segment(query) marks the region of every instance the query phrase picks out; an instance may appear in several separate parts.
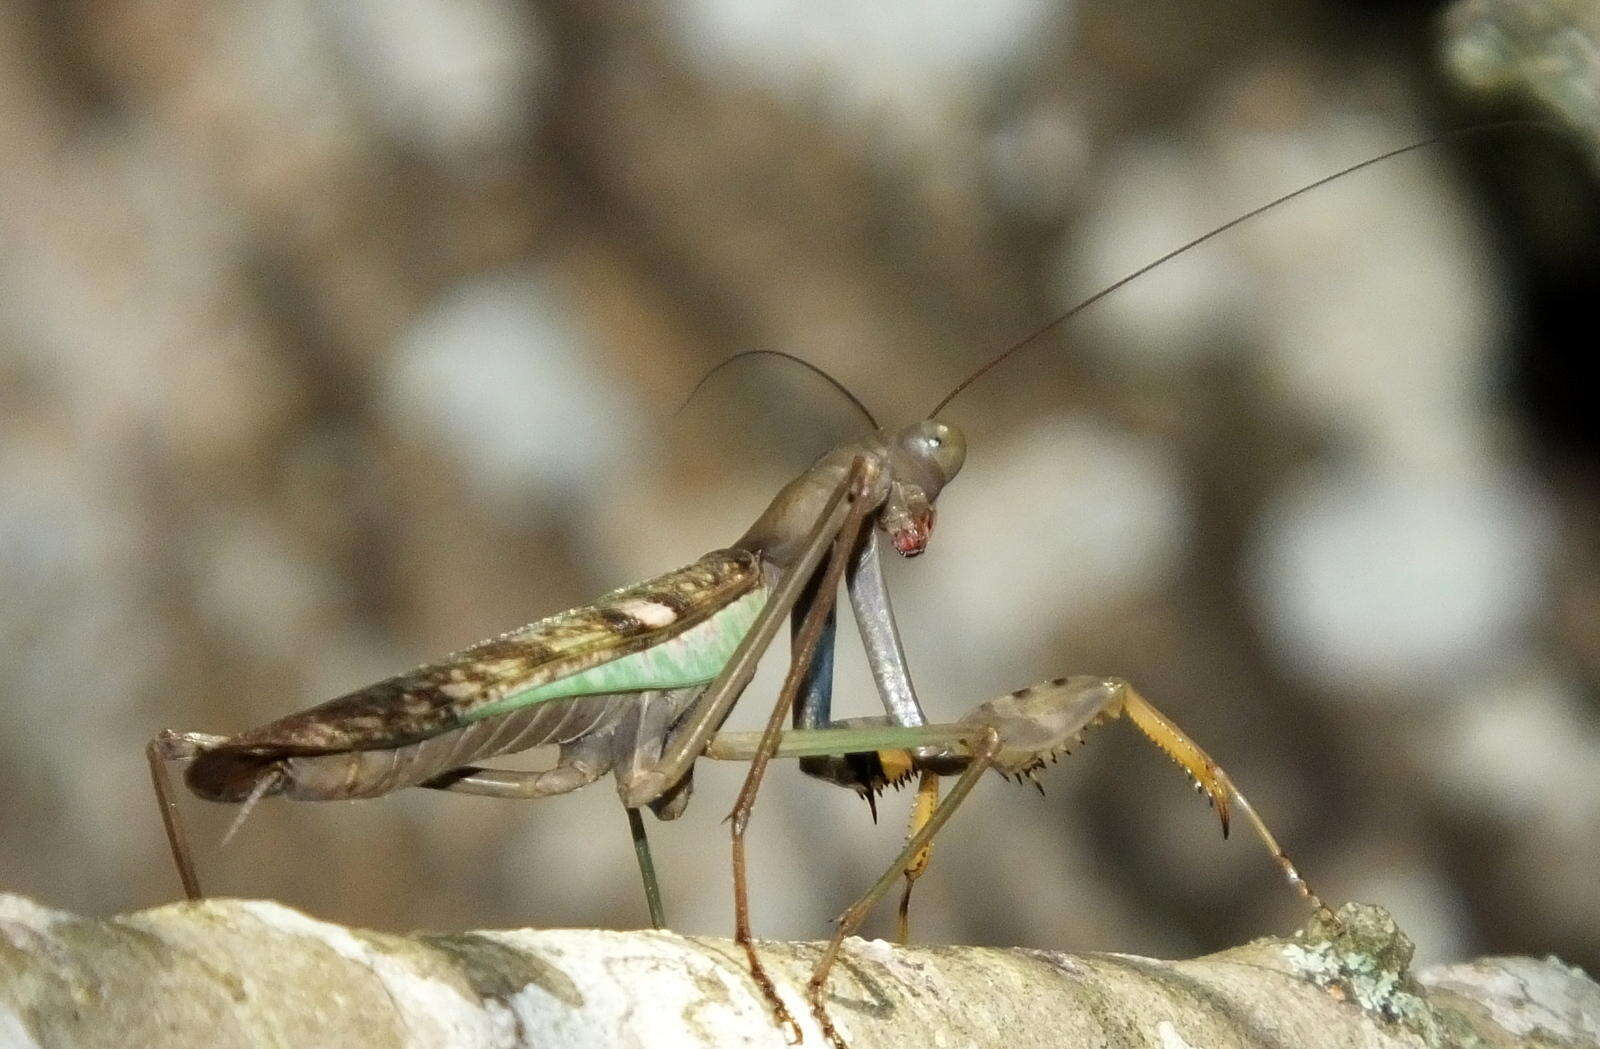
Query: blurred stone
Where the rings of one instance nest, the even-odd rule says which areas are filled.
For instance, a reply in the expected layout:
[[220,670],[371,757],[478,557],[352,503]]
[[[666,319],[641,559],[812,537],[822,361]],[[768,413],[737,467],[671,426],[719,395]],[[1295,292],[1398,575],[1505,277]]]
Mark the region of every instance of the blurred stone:
[[339,37],[357,70],[356,87],[379,123],[396,138],[426,150],[448,167],[459,167],[493,157],[520,141],[536,123],[549,64],[547,46],[532,20],[531,9],[508,0],[363,0],[320,4],[339,27]]
[[967,657],[967,648],[985,652],[1026,651],[1130,595],[1168,584],[1192,524],[1177,466],[1163,446],[1086,414],[1047,418],[1009,432],[969,455],[966,473],[941,497],[939,525],[926,567],[904,572],[906,591],[940,611],[928,614],[923,636],[962,638],[962,647],[929,652],[933,663],[922,673],[976,699],[1029,681],[974,680],[969,676],[983,669]]
[[205,619],[208,631],[279,660],[296,661],[302,658],[308,645],[319,641],[337,584],[272,521],[241,513],[213,516],[196,529],[185,553],[195,569],[195,610]]
[[1286,669],[1366,703],[1406,703],[1416,695],[1478,679],[1505,659],[1548,597],[1549,556],[1553,540],[1549,510],[1526,479],[1508,471],[1465,467],[1456,471],[1363,470],[1350,466],[1316,473],[1281,493],[1262,519],[1248,570],[1267,628],[1280,642],[1275,648]]
[[1547,828],[1575,844],[1600,833],[1600,727],[1578,693],[1549,669],[1535,665],[1523,668],[1514,664],[1493,668],[1483,678],[1470,683],[1437,730],[1425,752],[1431,755],[1429,774],[1447,800],[1464,812],[1493,813],[1508,823]]
[[[1437,153],[1400,157],[1318,188],[1181,255],[1115,292],[1082,318],[1116,364],[1137,374],[1175,375],[1217,357],[1242,357],[1263,374],[1263,386],[1320,430],[1381,449],[1383,454],[1426,459],[1455,455],[1478,436],[1474,416],[1492,392],[1491,356],[1505,313],[1482,225],[1447,180],[1439,177]],[[1064,307],[1262,203],[1416,138],[1417,130],[1331,106],[1289,129],[1255,124],[1230,101],[1216,107],[1209,141],[1147,140],[1124,146],[1088,195],[1088,217],[1062,246],[1058,262]]]
[[698,0],[669,8],[687,52],[712,76],[732,69],[779,92],[837,107],[856,121],[892,124],[897,135],[929,131],[956,110],[969,110],[981,85],[1034,41],[1052,18],[1064,17],[1056,5],[1039,0],[1008,0],[977,6],[955,0],[888,0],[865,7],[848,4],[817,4],[794,0]]
[[426,426],[458,457],[483,500],[503,514],[521,515],[533,499],[581,505],[590,487],[603,482],[602,465],[631,443],[629,432],[637,416],[619,386],[593,368],[576,315],[551,282],[529,274],[507,273],[482,277],[455,288],[415,320],[385,364],[384,403],[396,430],[414,437]]
[[[1210,161],[1193,143],[1151,137],[1122,143],[1096,165],[1100,176],[1085,192],[1085,216],[1058,249],[1056,264],[1060,307],[1065,310],[1233,215],[1218,212]],[[1218,338],[1245,316],[1250,289],[1236,239],[1224,239],[1169,261],[1098,302],[1079,322],[1097,337],[1097,346],[1125,369],[1137,372],[1170,372],[1240,348],[1238,342]]]
[[1015,115],[1014,119],[992,135],[989,146],[990,162],[1001,193],[1009,206],[1037,221],[1047,221],[1064,215],[1077,199],[1090,168],[1092,145],[1087,130],[1066,107],[1041,105]]
[[[1483,412],[1496,392],[1493,355],[1508,312],[1498,293],[1502,283],[1481,222],[1454,186],[1436,170],[1444,160],[1434,153],[1399,157],[1308,194],[1241,231],[1241,244],[1257,282],[1252,331],[1262,346],[1265,383],[1314,425],[1343,441],[1360,443],[1382,456],[1433,464],[1476,455]],[[1415,138],[1414,129],[1376,126],[1352,117],[1303,147],[1294,181],[1309,181]],[[1294,148],[1293,136],[1271,136],[1254,144],[1256,156]]]

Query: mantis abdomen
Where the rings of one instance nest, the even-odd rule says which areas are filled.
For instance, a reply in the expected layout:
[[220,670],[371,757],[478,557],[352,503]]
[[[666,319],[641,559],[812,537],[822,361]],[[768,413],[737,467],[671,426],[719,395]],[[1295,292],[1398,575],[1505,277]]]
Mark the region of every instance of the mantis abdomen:
[[[636,697],[612,694],[575,697],[527,706],[455,729],[423,741],[395,747],[272,759],[270,766],[283,780],[275,792],[299,800],[339,800],[375,797],[406,787],[423,785],[457,769],[501,755],[552,744],[562,746],[562,753],[552,773],[552,784],[573,776],[569,790],[606,773],[612,766],[608,743],[621,713]],[[201,789],[191,775],[190,787]],[[253,782],[257,773],[245,773]]]

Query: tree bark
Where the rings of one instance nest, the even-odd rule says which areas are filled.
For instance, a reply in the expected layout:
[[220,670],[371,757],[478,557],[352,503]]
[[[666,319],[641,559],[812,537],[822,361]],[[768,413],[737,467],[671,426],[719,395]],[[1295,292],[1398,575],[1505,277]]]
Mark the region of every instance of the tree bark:
[[[779,1046],[783,1043],[730,941],[660,932],[526,930],[398,936],[333,926],[273,902],[228,900],[169,905],[121,917],[92,920],[49,910],[21,897],[0,896],[0,1048],[224,1049],[235,1046],[338,1046],[342,1049]],[[1426,1046],[1600,1048],[1600,986],[1557,959],[1493,958],[1410,973],[1411,943],[1380,908],[1352,905],[1340,911],[1342,928],[1317,920],[1290,938],[1267,938],[1197,960],[1168,962],[1123,955],[1074,955],[1038,950],[911,946],[852,940],[831,983],[831,1014],[853,1048],[1088,1046],[1198,1049]],[[771,943],[762,950],[811,1047],[825,1047],[800,994],[819,945]]]

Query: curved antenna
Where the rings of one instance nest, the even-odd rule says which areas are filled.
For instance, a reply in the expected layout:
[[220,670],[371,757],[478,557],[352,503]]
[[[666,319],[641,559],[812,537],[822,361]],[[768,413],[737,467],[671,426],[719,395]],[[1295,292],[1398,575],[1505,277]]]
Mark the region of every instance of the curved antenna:
[[779,350],[757,349],[738,352],[717,363],[703,375],[674,413],[673,418],[681,414],[710,379],[726,367],[746,358],[758,356],[772,356],[800,365],[823,379],[834,389],[845,397],[848,401],[868,422],[874,431],[881,428],[872,413],[845,385],[821,367],[798,356]]
[[961,393],[989,372],[1037,340],[1058,328],[1088,308],[1131,282],[1171,260],[1266,212],[1330,183],[1403,154],[1433,146],[1447,140],[1466,135],[1515,127],[1547,126],[1543,122],[1517,119],[1454,129],[1377,155],[1320,178],[1246,212],[1194,238],[1136,269],[1081,301],[986,362],[965,378],[940,401],[928,415],[931,420]]

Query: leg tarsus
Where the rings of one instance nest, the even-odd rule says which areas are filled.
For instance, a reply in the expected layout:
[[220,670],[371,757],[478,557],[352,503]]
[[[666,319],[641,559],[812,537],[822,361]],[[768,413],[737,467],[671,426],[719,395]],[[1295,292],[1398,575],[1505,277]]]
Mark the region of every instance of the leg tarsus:
[[758,955],[752,938],[738,941],[745,953],[752,978],[773,1014],[775,1021],[783,1031],[786,1044],[791,1045],[803,1043],[803,1034],[797,1022],[779,996],[775,985]]

